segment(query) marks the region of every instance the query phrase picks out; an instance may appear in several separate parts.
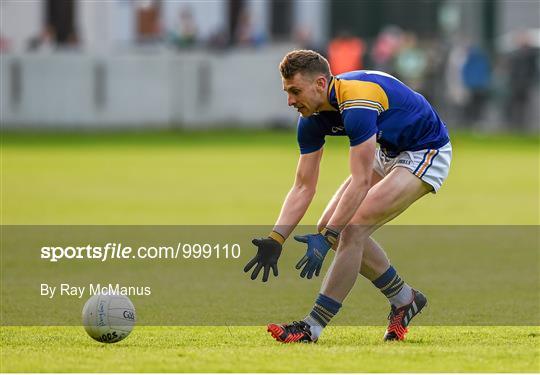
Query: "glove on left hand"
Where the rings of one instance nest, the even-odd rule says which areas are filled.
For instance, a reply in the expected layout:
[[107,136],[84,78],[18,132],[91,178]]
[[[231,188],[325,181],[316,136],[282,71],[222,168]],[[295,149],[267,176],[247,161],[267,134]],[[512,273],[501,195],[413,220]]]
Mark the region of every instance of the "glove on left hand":
[[301,236],[294,236],[294,240],[307,244],[308,246],[306,253],[296,265],[296,269],[300,269],[304,266],[300,274],[302,278],[307,276],[308,280],[314,276],[312,275],[319,276],[325,256],[334,243],[337,239],[337,233],[332,233],[333,241],[328,234],[324,235],[321,233],[316,234],[312,234]]

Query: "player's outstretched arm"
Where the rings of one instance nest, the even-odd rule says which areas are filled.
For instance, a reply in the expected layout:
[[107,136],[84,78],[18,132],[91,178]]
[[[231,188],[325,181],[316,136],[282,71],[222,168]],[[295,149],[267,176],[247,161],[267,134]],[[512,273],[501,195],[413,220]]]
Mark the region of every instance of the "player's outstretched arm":
[[317,151],[307,154],[302,154],[299,159],[294,183],[285,200],[279,216],[273,230],[279,232],[285,239],[289,236],[305,214],[315,194],[318,180],[320,162],[322,158],[323,150],[322,148]]
[[248,262],[244,268],[244,272],[248,272],[253,268],[250,279],[255,280],[262,268],[263,272],[262,282],[267,282],[271,268],[275,277],[278,273],[277,263],[282,250],[283,243],[303,217],[313,198],[315,193],[319,172],[319,167],[323,150],[319,150],[308,154],[302,154],[299,159],[296,174],[295,181],[284,202],[280,214],[272,232],[267,238],[254,239],[252,242],[257,248],[257,254]]
[[306,253],[297,264],[296,268],[301,270],[300,276],[310,279],[314,276],[318,276],[320,272],[325,257],[329,249],[336,244],[340,232],[346,226],[353,216],[369,190],[373,160],[375,148],[375,135],[360,144],[350,148],[350,160],[351,178],[342,186],[343,192],[343,196],[339,201],[335,210],[330,218],[326,227],[322,229],[321,233],[299,236],[295,236],[296,240],[307,244],[307,249]]
[[370,187],[376,143],[375,134],[372,137],[362,143],[350,148],[350,161],[351,179],[342,196],[332,216],[328,222],[327,227],[339,233],[349,222],[355,214],[366,195]]

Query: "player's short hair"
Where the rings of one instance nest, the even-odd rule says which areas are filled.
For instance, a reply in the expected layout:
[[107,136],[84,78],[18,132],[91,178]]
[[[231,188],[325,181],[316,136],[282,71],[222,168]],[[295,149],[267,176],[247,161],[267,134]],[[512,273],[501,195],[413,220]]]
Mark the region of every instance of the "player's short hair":
[[320,74],[324,74],[329,80],[331,76],[330,67],[327,59],[317,52],[310,50],[295,50],[290,52],[284,57],[279,66],[280,72],[283,78],[288,79],[292,78],[296,73],[306,73],[311,75]]

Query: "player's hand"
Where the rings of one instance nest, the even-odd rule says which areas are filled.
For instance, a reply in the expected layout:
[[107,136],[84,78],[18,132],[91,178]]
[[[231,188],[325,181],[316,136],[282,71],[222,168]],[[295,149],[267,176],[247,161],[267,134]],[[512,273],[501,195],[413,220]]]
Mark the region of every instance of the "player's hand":
[[308,247],[306,253],[295,266],[297,270],[303,267],[300,275],[303,279],[306,275],[309,280],[314,276],[319,276],[325,256],[334,243],[337,241],[337,233],[333,232],[331,235],[322,233],[299,236],[295,236],[294,239],[302,243],[306,243]]
[[263,269],[263,274],[262,281],[265,282],[268,280],[270,269],[271,268],[275,277],[278,277],[278,270],[277,263],[282,251],[282,245],[273,238],[267,237],[268,238],[253,239],[252,242],[258,249],[257,254],[248,262],[244,268],[244,272],[247,272],[255,266],[251,275],[252,280],[256,279],[261,269]]

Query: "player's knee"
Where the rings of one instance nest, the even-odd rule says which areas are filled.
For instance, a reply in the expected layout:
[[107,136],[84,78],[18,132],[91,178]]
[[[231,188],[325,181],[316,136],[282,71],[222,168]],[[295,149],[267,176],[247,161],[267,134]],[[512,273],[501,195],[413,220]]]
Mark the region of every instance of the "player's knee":
[[364,226],[352,225],[348,225],[342,232],[340,235],[340,247],[346,248],[357,249],[361,249],[366,239],[369,235],[369,231],[368,227]]
[[369,201],[362,205],[360,209],[353,218],[352,223],[359,225],[375,225],[381,222],[384,218],[388,216],[390,210],[391,204],[387,201],[387,197],[381,196],[371,196]]
[[381,221],[385,217],[386,213],[381,211],[378,207],[363,207],[363,209],[356,214],[352,221],[353,224],[359,226],[364,226],[375,225]]
[[387,214],[377,211],[373,211],[365,214],[363,220],[364,223],[370,224],[374,225],[380,222],[386,215]]

